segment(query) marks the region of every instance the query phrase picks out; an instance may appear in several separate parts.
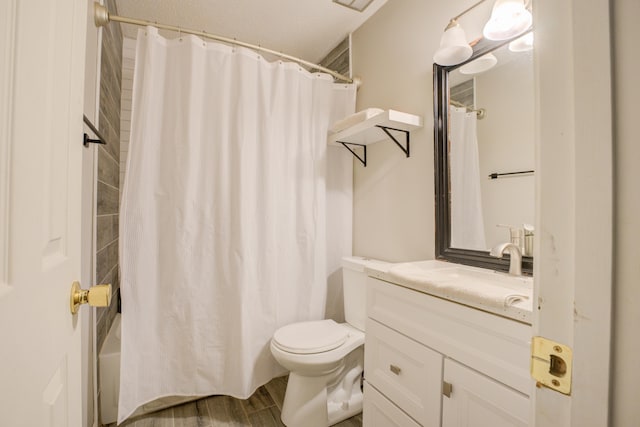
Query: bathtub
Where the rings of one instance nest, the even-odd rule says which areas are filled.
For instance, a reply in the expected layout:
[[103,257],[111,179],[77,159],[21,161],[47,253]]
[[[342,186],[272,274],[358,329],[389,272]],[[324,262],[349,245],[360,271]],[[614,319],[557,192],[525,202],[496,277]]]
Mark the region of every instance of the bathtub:
[[[102,424],[109,424],[117,421],[120,382],[121,335],[121,319],[120,314],[117,314],[108,332],[98,358],[100,383],[99,400],[101,419]],[[202,396],[168,396],[153,401],[143,405],[136,410],[130,417],[131,418],[201,398]]]
[[120,375],[121,330],[121,321],[120,314],[117,314],[108,332],[98,357],[100,386],[99,401],[102,424],[108,424],[116,422],[117,418],[119,393]]

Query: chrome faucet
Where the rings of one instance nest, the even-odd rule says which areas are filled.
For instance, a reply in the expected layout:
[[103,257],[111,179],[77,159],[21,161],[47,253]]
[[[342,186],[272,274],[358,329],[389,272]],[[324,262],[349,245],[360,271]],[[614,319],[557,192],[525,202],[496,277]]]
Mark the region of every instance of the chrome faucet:
[[520,248],[516,245],[512,243],[504,243],[496,246],[491,249],[490,255],[494,257],[501,258],[503,257],[505,251],[509,253],[510,259],[509,274],[518,276],[522,276],[522,253]]

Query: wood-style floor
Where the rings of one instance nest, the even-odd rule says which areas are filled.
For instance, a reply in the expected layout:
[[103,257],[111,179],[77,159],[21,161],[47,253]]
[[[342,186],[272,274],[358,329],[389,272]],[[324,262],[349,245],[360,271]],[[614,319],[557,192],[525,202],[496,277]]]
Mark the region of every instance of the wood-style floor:
[[[229,426],[240,427],[267,427],[284,426],[280,418],[280,414],[286,388],[287,377],[279,377],[259,388],[252,396],[245,400],[237,399],[227,396],[212,396],[143,416],[124,422],[121,427],[225,427]],[[362,421],[361,414],[335,425],[339,427],[362,427]],[[107,427],[115,427],[117,424],[111,424]],[[303,426],[289,426],[293,427],[305,427]]]

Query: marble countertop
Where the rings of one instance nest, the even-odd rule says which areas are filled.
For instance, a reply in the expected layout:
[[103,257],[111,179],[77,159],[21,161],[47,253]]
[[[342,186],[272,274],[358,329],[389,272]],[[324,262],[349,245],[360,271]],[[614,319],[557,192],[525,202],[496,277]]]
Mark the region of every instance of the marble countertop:
[[430,260],[406,263],[374,264],[368,265],[365,270],[368,276],[434,296],[528,324],[532,323],[533,278],[529,276],[511,276],[505,273],[441,261]]

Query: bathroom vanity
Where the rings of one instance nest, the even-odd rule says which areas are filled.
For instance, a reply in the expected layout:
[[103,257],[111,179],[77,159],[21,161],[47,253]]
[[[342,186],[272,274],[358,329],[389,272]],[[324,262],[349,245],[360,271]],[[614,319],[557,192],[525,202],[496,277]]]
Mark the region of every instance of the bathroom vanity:
[[529,413],[529,395],[533,381],[529,374],[530,342],[532,333],[530,324],[531,302],[529,284],[532,278],[514,278],[515,287],[510,292],[529,296],[521,299],[506,298],[503,308],[472,295],[465,300],[464,286],[458,284],[467,281],[481,288],[484,275],[496,274],[498,286],[510,286],[508,275],[437,261],[427,261],[424,282],[383,270],[368,269],[366,340],[365,344],[364,427],[383,426],[526,426]]

